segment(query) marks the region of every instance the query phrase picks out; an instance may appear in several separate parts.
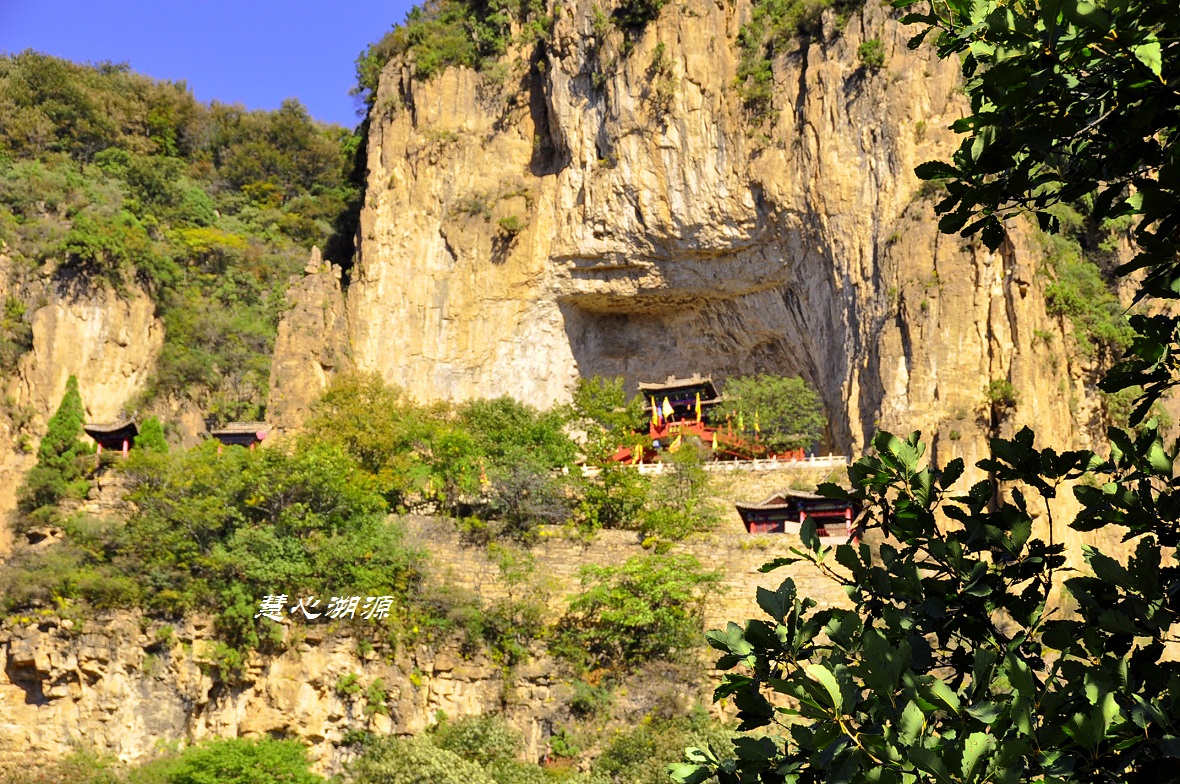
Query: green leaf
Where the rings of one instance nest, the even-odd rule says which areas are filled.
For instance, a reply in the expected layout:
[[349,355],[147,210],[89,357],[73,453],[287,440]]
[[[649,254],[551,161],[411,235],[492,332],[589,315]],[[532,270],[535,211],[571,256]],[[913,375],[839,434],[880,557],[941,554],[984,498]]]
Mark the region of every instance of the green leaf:
[[1157,78],[1161,76],[1162,63],[1161,46],[1157,40],[1131,48],[1134,56],[1150,70]]
[[913,745],[920,736],[925,722],[925,715],[919,706],[913,702],[909,702],[903,710],[898,725],[900,740],[907,745]]
[[756,593],[758,606],[777,622],[781,624],[793,608],[796,597],[796,588],[792,579],[787,577],[774,592],[759,586]]
[[809,550],[814,551],[820,550],[822,546],[817,533],[817,527],[815,521],[808,515],[800,528],[800,537],[804,546]]
[[943,681],[936,677],[932,677],[930,682],[927,686],[927,690],[936,702],[940,703],[948,710],[957,715],[960,711],[960,701],[955,691]]
[[843,703],[841,690],[837,681],[833,673],[821,665],[808,665],[804,667],[805,672],[821,684],[830,696],[831,700],[831,704],[837,711],[841,711]]
[[679,784],[700,784],[710,779],[713,775],[713,770],[707,766],[685,763],[673,763],[666,768],[670,777]]
[[984,754],[994,747],[995,742],[993,737],[982,732],[975,732],[968,736],[964,745],[962,763],[962,777],[965,782],[973,779],[977,765]]

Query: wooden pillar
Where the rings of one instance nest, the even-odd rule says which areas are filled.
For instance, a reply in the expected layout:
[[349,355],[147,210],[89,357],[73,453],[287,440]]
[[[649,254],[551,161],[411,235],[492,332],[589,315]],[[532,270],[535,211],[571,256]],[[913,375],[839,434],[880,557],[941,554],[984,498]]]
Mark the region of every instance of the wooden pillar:
[[130,443],[128,439],[124,437],[122,444],[122,454],[123,458],[127,458],[129,453],[129,449]]
[[218,455],[221,455],[223,446],[222,442],[219,441],[217,451]]
[[101,442],[96,442],[97,444],[97,456],[101,457],[101,456],[103,449]]

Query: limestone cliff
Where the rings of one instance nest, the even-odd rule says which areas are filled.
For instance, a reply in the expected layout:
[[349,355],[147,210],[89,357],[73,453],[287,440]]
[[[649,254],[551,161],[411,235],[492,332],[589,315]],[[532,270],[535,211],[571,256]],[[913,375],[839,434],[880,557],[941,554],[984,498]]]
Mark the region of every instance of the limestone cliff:
[[[427,399],[509,394],[543,406],[566,400],[577,377],[625,375],[628,383],[698,370],[724,376],[760,371],[803,375],[820,389],[831,416],[830,446],[856,455],[878,428],[925,430],[939,455],[979,459],[989,436],[1031,423],[1058,445],[1087,445],[1095,408],[1088,369],[1071,362],[1063,325],[1045,314],[1038,239],[1018,224],[999,254],[937,232],[930,199],[912,172],[917,163],[946,155],[955,142],[947,126],[963,112],[956,62],[939,62],[930,48],[907,51],[908,31],[881,4],[869,3],[838,32],[833,14],[824,16],[823,34],[776,61],[774,122],[753,127],[732,87],[739,59],[736,37],[751,2],[670,2],[624,55],[618,30],[596,38],[593,1],[563,4],[542,58],[500,83],[466,68],[452,68],[423,83],[398,59],[385,68],[371,119],[368,189],[357,260],[347,292],[347,334],[354,364]],[[995,409],[984,390],[995,379],[1011,381],[1019,396],[1015,408]],[[871,38],[883,42],[885,67],[862,67],[857,48]]]
[[281,428],[296,428],[308,414],[310,405],[320,395],[331,373],[351,367],[348,347],[341,287],[342,270],[336,265],[324,265],[319,249],[313,249],[303,277],[293,279],[285,297],[290,307],[279,325],[271,367],[267,412],[268,420]]
[[[6,402],[0,417],[0,520],[14,507],[16,487],[32,463],[32,446],[61,400],[69,375],[76,375],[88,420],[101,422],[114,420],[125,406],[141,390],[154,368],[163,343],[164,331],[151,298],[138,286],[130,283],[124,292],[68,274],[58,274],[50,264],[33,276],[27,271],[13,271],[6,257],[0,256],[0,300],[11,295],[34,305],[31,309],[32,348],[19,359],[15,372],[0,379],[0,399]],[[0,525],[0,556],[6,552],[7,526]]]

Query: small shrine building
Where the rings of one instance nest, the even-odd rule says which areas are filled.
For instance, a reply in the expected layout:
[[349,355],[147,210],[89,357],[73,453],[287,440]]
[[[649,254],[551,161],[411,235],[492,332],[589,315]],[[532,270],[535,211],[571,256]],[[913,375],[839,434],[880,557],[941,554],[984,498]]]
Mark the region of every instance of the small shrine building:
[[820,538],[836,538],[847,540],[852,531],[852,522],[859,510],[851,502],[829,499],[814,493],[794,490],[784,490],[775,493],[759,503],[735,503],[736,508],[748,533],[780,533],[799,534],[801,524],[810,516],[817,526],[817,533]]
[[99,424],[88,423],[83,425],[84,432],[96,442],[98,455],[101,455],[104,450],[111,451],[121,451],[123,456],[127,457],[130,448],[139,432],[134,416],[127,419],[113,423]]
[[704,424],[704,411],[724,401],[711,377],[695,373],[689,378],[678,378],[670,374],[663,383],[639,383],[638,387],[644,403],[644,410],[649,419],[649,434],[654,440],[688,434],[704,437],[715,430]]
[[221,427],[210,431],[210,436],[219,441],[218,453],[220,454],[225,445],[236,445],[245,447],[252,450],[268,436],[268,427],[265,422],[236,422],[234,423],[227,423]]

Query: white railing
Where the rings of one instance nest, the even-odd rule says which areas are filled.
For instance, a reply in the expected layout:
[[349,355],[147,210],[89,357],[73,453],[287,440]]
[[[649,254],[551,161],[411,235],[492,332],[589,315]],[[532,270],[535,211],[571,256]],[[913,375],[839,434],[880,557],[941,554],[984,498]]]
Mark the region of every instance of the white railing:
[[[829,455],[781,460],[777,458],[742,460],[722,460],[705,462],[703,466],[706,470],[713,472],[761,472],[804,468],[829,469],[850,464],[848,457],[841,455]],[[636,469],[642,475],[660,475],[673,469],[666,464],[657,462],[655,463],[642,463],[635,465],[625,463],[619,464],[624,467]],[[582,466],[582,473],[586,476],[598,476],[601,468]]]

